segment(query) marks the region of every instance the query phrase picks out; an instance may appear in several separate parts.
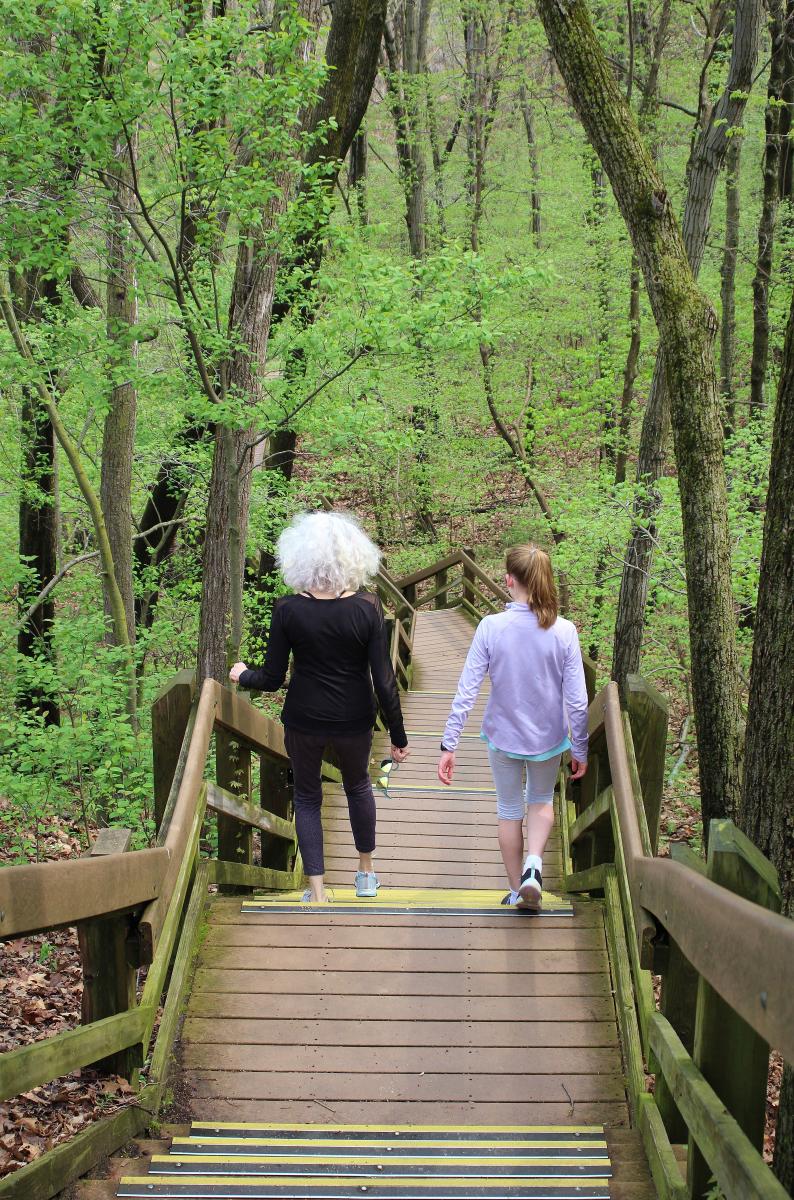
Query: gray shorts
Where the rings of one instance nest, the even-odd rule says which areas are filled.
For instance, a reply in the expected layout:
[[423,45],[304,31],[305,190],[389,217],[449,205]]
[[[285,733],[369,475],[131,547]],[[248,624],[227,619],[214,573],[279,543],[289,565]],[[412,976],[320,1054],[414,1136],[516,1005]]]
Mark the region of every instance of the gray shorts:
[[561,753],[541,762],[512,758],[503,751],[489,747],[489,759],[497,795],[497,814],[500,819],[523,820],[525,805],[551,803],[562,757]]

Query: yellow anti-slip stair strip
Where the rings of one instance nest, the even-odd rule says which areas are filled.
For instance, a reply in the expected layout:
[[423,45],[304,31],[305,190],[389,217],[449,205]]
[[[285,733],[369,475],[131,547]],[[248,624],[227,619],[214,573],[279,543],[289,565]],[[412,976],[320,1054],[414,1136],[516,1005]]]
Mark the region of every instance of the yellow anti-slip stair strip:
[[410,913],[425,915],[504,915],[511,918],[531,916],[573,916],[572,904],[566,899],[544,892],[542,912],[537,914],[501,904],[505,891],[466,889],[425,889],[381,888],[376,897],[358,899],[353,888],[331,886],[329,890],[334,898],[331,905],[302,902],[302,892],[277,893],[242,901],[242,913],[283,913],[290,912],[349,913],[365,910],[387,915]]
[[507,1142],[518,1145],[540,1142],[605,1140],[602,1125],[529,1126],[521,1125],[486,1125],[482,1126],[378,1124],[343,1125],[308,1123],[197,1122],[192,1123],[191,1141],[197,1137],[208,1139],[242,1136],[269,1140],[278,1139],[298,1140],[302,1144],[315,1144],[348,1140],[362,1143],[400,1140],[400,1145],[407,1141],[448,1146],[455,1143],[496,1144]]
[[440,1157],[465,1162],[507,1160],[514,1161],[570,1155],[572,1149],[590,1156],[605,1157],[608,1145],[599,1132],[593,1137],[542,1135],[521,1142],[513,1136],[503,1141],[482,1139],[453,1142],[439,1139],[412,1139],[396,1140],[393,1134],[381,1138],[349,1137],[314,1139],[256,1135],[263,1131],[257,1128],[251,1131],[252,1136],[241,1130],[234,1136],[202,1135],[200,1129],[194,1136],[173,1138],[172,1149],[174,1154],[183,1155],[247,1156],[290,1158],[300,1161],[343,1159],[348,1162],[407,1161],[432,1161]]

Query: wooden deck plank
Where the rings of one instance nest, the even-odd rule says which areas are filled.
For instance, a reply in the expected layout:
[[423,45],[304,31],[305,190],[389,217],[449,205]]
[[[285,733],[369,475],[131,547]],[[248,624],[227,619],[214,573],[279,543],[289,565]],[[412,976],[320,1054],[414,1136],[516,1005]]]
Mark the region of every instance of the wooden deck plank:
[[[473,996],[525,998],[531,996],[594,996],[611,994],[609,982],[601,972],[563,974],[558,972],[515,975],[472,973],[428,973],[406,979],[400,972],[381,971],[367,975],[365,984],[370,995],[450,996],[460,989]],[[256,992],[296,995],[319,991],[328,997],[341,997],[343,1002],[360,983],[353,971],[296,971],[275,969],[256,971],[216,969],[200,966],[196,971],[195,987],[208,992]]]
[[[491,1103],[501,1101],[514,1090],[514,1084],[507,1084],[502,1074],[417,1072],[395,1075],[353,1070],[349,1057],[344,1068],[334,1072],[312,1071],[303,1077],[307,1085],[330,1106],[351,1096],[366,1097],[367,1101],[418,1100],[439,1102],[468,1101]],[[300,1075],[291,1070],[274,1071],[208,1070],[197,1069],[184,1072],[196,1096],[232,1099],[294,1099]],[[531,1072],[523,1075],[521,1098],[526,1103],[568,1102],[575,1106],[582,1102],[621,1102],[625,1096],[625,1087],[622,1075],[557,1073],[544,1075]],[[360,1106],[358,1120],[363,1119]]]
[[573,1125],[606,1122],[613,1128],[628,1123],[627,1107],[624,1101],[572,1102],[566,1097],[554,1102],[528,1102],[522,1096],[496,1102],[470,1101],[404,1101],[399,1099],[381,1100],[346,1097],[331,1103],[323,1098],[314,1098],[314,1090],[307,1081],[295,1081],[295,1096],[284,1100],[264,1100],[198,1096],[191,1102],[195,1120],[217,1121],[276,1122],[360,1123],[364,1112],[369,1123],[482,1125],[499,1124]]
[[333,1023],[340,1020],[370,1021],[374,1010],[382,1021],[410,1021],[418,1025],[423,1021],[445,1021],[463,1026],[470,1023],[511,1022],[518,1026],[534,1022],[581,1023],[614,1022],[614,1003],[611,995],[577,997],[569,996],[523,996],[520,1003],[509,997],[436,996],[387,995],[379,997],[375,1009],[370,996],[348,995],[343,1006],[329,1005],[327,997],[313,992],[291,995],[288,1007],[280,993],[244,992],[210,992],[197,987],[190,997],[188,1011],[190,1017],[213,1016],[220,1022],[230,1018],[282,1019],[287,1012],[291,1018]]
[[406,948],[426,950],[508,950],[513,953],[521,953],[525,950],[605,950],[604,932],[596,927],[581,928],[562,925],[548,930],[544,922],[525,921],[519,930],[503,925],[495,929],[469,929],[402,926],[398,928],[382,925],[368,927],[328,925],[319,930],[315,927],[302,926],[252,925],[246,916],[240,924],[211,924],[207,934],[204,947],[273,947],[282,950],[293,948],[396,949]]
[[259,1017],[229,1018],[219,1021],[214,1016],[202,1017],[187,1015],[181,1037],[189,1043],[303,1047],[308,1046],[356,1048],[380,1046],[511,1047],[518,1049],[537,1047],[617,1047],[617,1036],[613,1021],[494,1021],[465,1022],[445,1020],[391,1020],[381,1017],[367,1020],[343,1018],[337,1020],[321,1019],[306,1020]]
[[524,949],[519,955],[512,949],[473,950],[462,947],[455,949],[396,949],[295,947],[286,958],[280,948],[260,947],[207,946],[201,956],[205,969],[258,971],[282,968],[288,960],[290,972],[326,971],[363,973],[367,977],[385,971],[407,974],[420,973],[448,973],[458,977],[461,972],[521,976],[528,974],[571,972],[603,974],[609,967],[605,950],[546,950]]
[[368,1046],[362,1049],[352,1045],[273,1045],[187,1042],[183,1045],[182,1062],[188,1070],[270,1075],[281,1072],[372,1075],[387,1076],[392,1087],[403,1087],[404,1081],[394,1077],[439,1074],[451,1079],[461,1076],[525,1076],[530,1072],[536,1084],[540,1077],[603,1078],[620,1073],[620,1057],[617,1047],[569,1047],[551,1046],[525,1047],[520,1051],[513,1047],[470,1047],[463,1042],[453,1046],[417,1045]]

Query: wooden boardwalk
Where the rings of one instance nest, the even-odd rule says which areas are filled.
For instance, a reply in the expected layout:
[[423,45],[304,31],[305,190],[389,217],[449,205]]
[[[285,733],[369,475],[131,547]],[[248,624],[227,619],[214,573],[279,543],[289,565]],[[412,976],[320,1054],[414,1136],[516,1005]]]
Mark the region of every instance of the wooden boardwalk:
[[[184,1024],[181,1057],[196,1120],[232,1122],[298,1122],[421,1125],[605,1125],[614,1171],[609,1193],[617,1200],[651,1200],[655,1195],[638,1137],[630,1128],[601,902],[573,899],[574,915],[534,918],[513,912],[385,915],[371,907],[350,913],[327,908],[289,913],[242,914],[240,898],[215,897]],[[393,774],[388,796],[379,795],[377,869],[383,888],[506,889],[496,836],[495,799],[478,722],[485,700],[481,697],[461,743],[455,787],[443,790],[434,777],[442,729],[473,628],[459,611],[419,612],[414,647],[414,688],[403,701],[412,757]],[[327,879],[331,889],[350,887],[357,862],[341,789],[329,786],[324,803]],[[553,892],[561,880],[560,843],[554,835],[544,862],[544,883]],[[387,754],[387,738],[379,735],[372,755],[376,761]]]

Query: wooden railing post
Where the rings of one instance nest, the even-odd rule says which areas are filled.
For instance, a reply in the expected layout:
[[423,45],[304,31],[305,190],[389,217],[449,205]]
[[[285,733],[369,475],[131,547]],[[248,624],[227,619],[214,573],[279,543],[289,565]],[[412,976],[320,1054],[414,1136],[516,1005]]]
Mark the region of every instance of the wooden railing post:
[[628,712],[639,778],[653,854],[657,852],[662,795],[664,784],[665,759],[668,725],[668,706],[666,698],[641,676],[630,674],[627,678],[622,700]]
[[[293,814],[291,775],[288,765],[281,760],[262,755],[260,759],[260,804],[263,809],[286,820],[292,820]],[[282,839],[268,834],[263,831],[261,835],[261,866],[281,870],[291,870],[295,850],[294,846]]]
[[[78,923],[77,930],[83,975],[83,991],[81,1001],[81,1025],[87,1025],[136,1007],[136,971],[127,962],[128,917],[123,915],[96,918]],[[94,1063],[97,1069],[121,1076],[131,1081],[143,1061],[141,1044],[117,1052]],[[130,829],[108,828],[100,830],[86,857],[97,857],[129,851],[132,836]],[[109,896],[108,905],[113,903]]]
[[[475,595],[472,586],[474,580],[474,576],[469,566],[463,563],[463,589],[462,593],[464,601],[467,601],[470,605],[475,605]],[[471,547],[464,547],[464,552],[470,560],[475,560],[475,550]]]
[[[763,1148],[769,1057],[769,1046],[702,977],[698,985],[693,1058],[696,1065],[750,1141],[760,1152]],[[707,875],[713,882],[769,910],[780,912],[781,894],[776,871],[767,859],[730,820],[715,820],[710,823]],[[696,1144],[697,1129],[692,1129],[689,1136],[688,1177],[690,1196],[699,1200],[708,1192],[712,1172]],[[728,944],[712,946],[712,954],[730,956],[733,947]],[[743,971],[743,964],[737,961],[736,970]]]
[[415,607],[416,603],[416,583],[406,584],[401,590],[406,600],[411,607]]
[[[654,963],[654,971],[662,976],[660,1010],[670,1023],[691,1056],[694,1047],[696,1002],[699,978],[696,970],[682,953],[677,943],[671,939],[668,944],[658,951]],[[660,1071],[656,1076],[654,1095],[670,1142],[675,1144],[686,1143],[688,1136],[687,1125],[681,1116],[671,1090]],[[670,859],[702,874],[706,872],[706,863],[686,843],[671,843],[669,849]]]
[[152,741],[155,827],[159,831],[180,755],[184,735],[195,696],[195,673],[191,670],[183,670],[174,676],[159,693],[152,705]]
[[435,609],[443,609],[448,607],[448,592],[445,587],[448,583],[448,569],[444,568],[437,572],[435,578],[437,588],[445,588],[445,590],[439,592],[436,597],[435,604]]
[[[247,801],[251,798],[251,753],[249,748],[238,741],[233,735],[222,728],[216,726],[216,780],[219,786]],[[219,813],[217,818],[218,838],[218,859],[249,865],[252,863],[252,828]],[[219,890],[234,893],[239,889],[230,885],[220,885]]]

